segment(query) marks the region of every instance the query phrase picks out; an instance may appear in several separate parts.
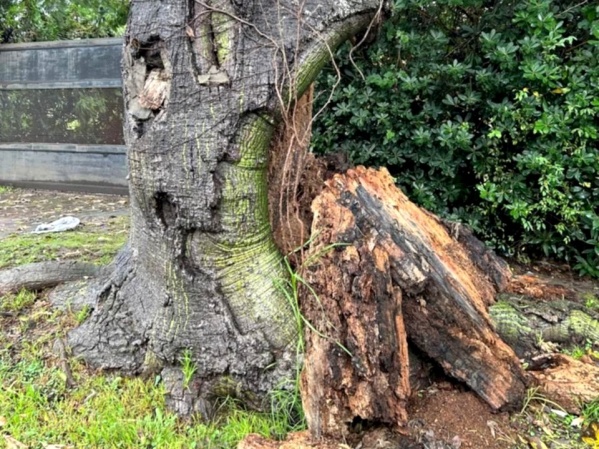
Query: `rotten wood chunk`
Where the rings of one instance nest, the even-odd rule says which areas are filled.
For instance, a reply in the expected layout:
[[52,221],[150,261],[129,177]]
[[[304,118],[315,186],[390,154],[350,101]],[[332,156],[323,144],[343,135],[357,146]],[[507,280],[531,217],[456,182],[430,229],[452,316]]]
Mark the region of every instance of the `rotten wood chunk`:
[[581,411],[581,404],[587,403],[597,399],[597,395],[599,391],[599,367],[596,360],[576,360],[564,354],[555,354],[548,357],[546,361],[551,367],[538,371],[531,371],[540,388],[540,393],[547,398],[557,403],[570,413],[578,415]]
[[507,266],[489,251],[472,241],[473,237],[464,233],[468,243],[462,244],[452,237],[440,219],[416,206],[395,186],[392,178],[385,169],[378,171],[359,167],[328,181],[325,189],[313,203],[314,221],[305,277],[315,294],[304,294],[302,313],[318,331],[307,330],[306,360],[302,381],[305,411],[313,435],[339,436],[346,433],[352,422],[361,421],[401,425],[406,422],[405,402],[410,392],[406,336],[422,351],[442,366],[448,374],[466,383],[495,410],[519,405],[526,391],[525,378],[515,353],[496,335],[486,307],[493,303],[498,287],[506,285],[510,275]]
[[163,70],[157,69],[153,69],[149,74],[139,98],[139,103],[141,107],[152,110],[156,110],[160,109],[168,93],[168,79]]

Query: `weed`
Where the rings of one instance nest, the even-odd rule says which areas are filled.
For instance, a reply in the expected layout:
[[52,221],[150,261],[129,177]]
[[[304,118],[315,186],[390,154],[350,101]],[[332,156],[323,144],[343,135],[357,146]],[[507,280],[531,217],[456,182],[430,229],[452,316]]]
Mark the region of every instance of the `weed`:
[[577,360],[582,359],[586,355],[590,355],[597,358],[597,354],[594,350],[594,343],[590,340],[586,340],[583,347],[579,345],[568,349],[564,349],[562,352],[568,355]]
[[14,189],[12,186],[8,186],[0,185],[0,194],[9,193]]
[[589,445],[592,449],[599,449],[599,426],[597,423],[593,422],[590,427],[592,431],[593,436],[583,436],[582,439],[585,443]]
[[31,306],[35,301],[37,297],[34,292],[23,289],[17,294],[8,294],[0,297],[0,310],[8,312],[18,312],[26,308]]
[[91,307],[88,305],[84,305],[82,309],[78,311],[75,315],[75,319],[78,325],[82,323],[90,316],[91,312]]
[[197,370],[197,366],[193,360],[191,350],[188,349],[183,352],[182,365],[182,371],[184,379],[183,380],[183,387],[188,388],[191,381],[193,377]]
[[599,300],[596,296],[589,293],[588,293],[583,296],[584,304],[587,309],[595,310],[599,309]]
[[599,398],[584,405],[582,411],[582,415],[586,422],[595,422],[599,423]]
[[576,346],[571,349],[572,350],[567,351],[571,357],[577,360],[579,360],[586,354],[586,350],[580,346]]

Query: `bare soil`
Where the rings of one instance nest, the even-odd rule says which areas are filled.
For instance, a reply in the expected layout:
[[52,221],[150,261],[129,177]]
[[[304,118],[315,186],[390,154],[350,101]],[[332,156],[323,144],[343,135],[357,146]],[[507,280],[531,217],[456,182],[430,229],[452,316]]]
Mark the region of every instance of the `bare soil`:
[[517,432],[516,425],[507,413],[492,413],[489,407],[472,392],[446,382],[442,382],[415,394],[411,405],[408,410],[410,417],[409,427],[411,435],[418,440],[435,438],[457,448],[465,449],[474,448],[497,449],[507,449],[513,447],[512,443],[517,440]]
[[54,221],[64,216],[74,216],[80,219],[82,223],[95,224],[105,223],[109,218],[128,214],[128,197],[116,195],[93,194],[21,189],[12,189],[0,194],[0,239],[15,232],[29,232],[34,230],[37,225]]

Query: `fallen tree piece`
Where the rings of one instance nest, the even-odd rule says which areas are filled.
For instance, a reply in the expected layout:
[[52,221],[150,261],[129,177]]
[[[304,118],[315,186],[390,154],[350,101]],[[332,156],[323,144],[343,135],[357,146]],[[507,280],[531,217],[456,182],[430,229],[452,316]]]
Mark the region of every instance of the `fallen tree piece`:
[[468,236],[468,243],[460,244],[455,230],[448,230],[438,218],[412,204],[398,188],[385,168],[379,171],[360,167],[327,181],[325,190],[313,202],[312,242],[308,252],[304,276],[315,295],[306,294],[302,306],[302,312],[316,330],[307,329],[305,366],[302,378],[304,408],[312,434],[339,437],[356,421],[376,422],[399,425],[406,424],[405,401],[409,393],[406,337],[422,351],[441,365],[448,374],[466,383],[495,410],[518,406],[526,391],[525,376],[513,351],[495,332],[486,308],[493,303],[498,287],[506,286],[511,275],[506,264]]
[[56,286],[62,283],[79,280],[84,278],[97,276],[103,268],[92,264],[73,261],[50,261],[46,262],[34,263],[0,271],[0,295],[16,292],[22,289],[37,290]]

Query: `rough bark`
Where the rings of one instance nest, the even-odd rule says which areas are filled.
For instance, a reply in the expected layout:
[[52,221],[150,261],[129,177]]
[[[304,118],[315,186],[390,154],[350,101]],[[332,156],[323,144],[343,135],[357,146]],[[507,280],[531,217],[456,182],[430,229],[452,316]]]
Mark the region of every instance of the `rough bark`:
[[102,268],[93,264],[70,261],[52,261],[25,265],[0,271],[0,296],[10,293],[17,292],[22,289],[35,290],[39,290],[52,287],[67,282],[79,280],[88,277],[93,277],[98,275],[102,272]]
[[[599,313],[595,310],[587,308],[579,302],[561,299],[547,300],[540,300],[508,293],[498,295],[498,301],[490,307],[489,312],[497,331],[504,341],[509,344],[520,358],[532,365],[534,358],[557,350],[559,344],[564,349],[576,345],[584,345],[587,341],[594,345],[599,344]],[[516,278],[511,286],[520,284],[522,278]],[[535,282],[538,289],[539,283]]]
[[[470,239],[463,245],[454,240],[439,219],[414,205],[396,187],[388,172],[359,168],[334,177],[313,204],[314,218],[311,243],[304,277],[315,293],[305,297],[301,311],[317,331],[307,330],[305,366],[302,378],[304,409],[313,435],[341,436],[347,434],[349,425],[357,419],[397,425],[406,424],[405,402],[409,394],[407,345],[406,338],[443,367],[448,374],[466,383],[494,409],[518,406],[525,392],[526,382],[517,357],[495,332],[486,308],[494,301],[498,285],[506,285],[510,275],[506,264]],[[472,253],[479,253],[473,262]]]
[[[95,311],[86,323],[68,336],[74,352],[94,366],[131,372],[165,369],[164,377],[176,384],[178,376],[173,371],[186,351],[190,351],[197,370],[194,395],[203,397],[197,408],[204,409],[204,402],[223,382],[236,385],[233,391],[252,391],[260,395],[294,371],[294,342],[297,333],[289,304],[277,288],[277,279],[287,276],[269,226],[267,200],[267,163],[269,142],[284,112],[306,90],[337,45],[368,25],[382,5],[378,0],[347,1],[235,0],[177,0],[158,2],[133,0],[125,39],[123,68],[131,205],[131,233],[129,245],[114,264],[113,276],[89,291],[96,300]],[[194,398],[172,385],[173,402],[188,410],[194,410]]]

